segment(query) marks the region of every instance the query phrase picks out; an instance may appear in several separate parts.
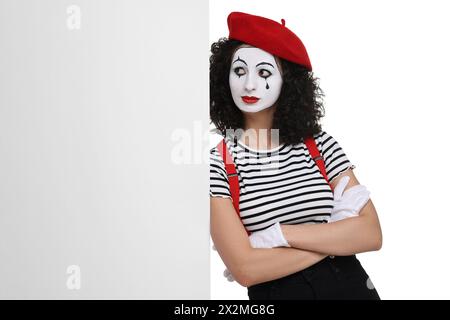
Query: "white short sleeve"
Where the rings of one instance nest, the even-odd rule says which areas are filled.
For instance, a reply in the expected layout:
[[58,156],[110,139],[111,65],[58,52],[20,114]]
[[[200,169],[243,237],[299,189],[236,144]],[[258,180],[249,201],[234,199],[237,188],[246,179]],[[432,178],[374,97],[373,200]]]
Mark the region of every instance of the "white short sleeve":
[[342,173],[349,169],[353,169],[356,167],[350,161],[344,151],[336,140],[330,135],[327,132],[323,131],[316,136],[316,140],[317,146],[322,155],[324,159],[327,175],[330,182],[337,177]]

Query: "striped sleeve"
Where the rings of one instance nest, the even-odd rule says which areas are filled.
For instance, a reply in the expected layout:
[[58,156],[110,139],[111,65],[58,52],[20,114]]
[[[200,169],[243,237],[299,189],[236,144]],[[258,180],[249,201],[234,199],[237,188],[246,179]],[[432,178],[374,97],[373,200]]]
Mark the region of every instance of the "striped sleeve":
[[231,195],[229,183],[225,168],[224,162],[216,146],[215,148],[210,150],[210,196],[215,197],[222,197],[227,198],[227,197],[231,198]]
[[350,161],[344,151],[336,140],[330,135],[323,130],[319,138],[318,148],[322,155],[324,159],[326,169],[328,178],[330,182],[337,177],[346,170],[350,169],[354,169],[356,167]]

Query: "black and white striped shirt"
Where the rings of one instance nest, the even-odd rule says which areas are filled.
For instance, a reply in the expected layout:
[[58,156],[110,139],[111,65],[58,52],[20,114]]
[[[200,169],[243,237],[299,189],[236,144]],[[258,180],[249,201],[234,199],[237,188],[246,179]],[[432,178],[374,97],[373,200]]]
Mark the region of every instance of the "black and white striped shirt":
[[[330,187],[321,174],[319,169],[312,159],[306,146],[303,142],[295,145],[282,145],[270,150],[260,151],[249,148],[242,142],[227,136],[225,139],[228,149],[231,154],[238,173],[240,188],[240,201],[239,205],[241,218],[246,229],[251,232],[262,230],[278,222],[282,224],[317,223],[328,222],[333,206],[333,194]],[[318,149],[324,158],[327,175],[330,182],[346,170],[355,168],[335,139],[324,131],[314,135]],[[216,146],[210,150],[210,197],[231,197],[229,184],[223,160],[217,148]]]

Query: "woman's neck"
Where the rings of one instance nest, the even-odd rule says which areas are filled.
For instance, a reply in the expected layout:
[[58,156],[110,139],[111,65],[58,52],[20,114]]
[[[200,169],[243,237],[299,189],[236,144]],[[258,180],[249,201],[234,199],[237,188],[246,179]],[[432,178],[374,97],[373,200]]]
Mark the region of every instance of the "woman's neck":
[[245,113],[245,125],[244,132],[240,140],[246,145],[251,148],[265,150],[274,148],[279,145],[279,138],[278,129],[272,129],[273,117],[275,111],[275,107],[271,107],[256,113]]

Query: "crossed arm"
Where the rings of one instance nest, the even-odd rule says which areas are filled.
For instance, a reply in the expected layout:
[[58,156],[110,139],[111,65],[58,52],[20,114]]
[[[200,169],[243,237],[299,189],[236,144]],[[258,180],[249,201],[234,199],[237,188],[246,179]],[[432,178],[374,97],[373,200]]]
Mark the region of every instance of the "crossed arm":
[[[293,248],[282,248],[260,249],[252,248],[245,230],[235,211],[230,198],[210,198],[211,211],[210,224],[211,236],[216,248],[224,263],[239,284],[246,287],[259,283],[276,279],[304,269],[320,261],[328,255],[349,255],[361,252],[379,250],[381,246],[382,239],[380,226],[375,208],[370,200],[361,210],[359,216],[328,224],[306,225],[282,225],[283,234]],[[346,188],[347,189],[359,183],[351,170],[347,170],[345,173],[332,181],[333,188],[344,175],[348,175],[350,180]]]
[[[369,199],[365,206],[361,210],[358,216],[326,224],[294,225],[281,225],[282,232],[291,247],[319,252],[329,255],[345,256],[363,252],[374,251],[381,249],[382,243],[382,233],[377,213],[372,201]],[[346,188],[346,189],[359,184],[352,170],[348,170],[338,178],[332,181],[333,188],[337,185],[338,181],[345,175],[351,177]]]

